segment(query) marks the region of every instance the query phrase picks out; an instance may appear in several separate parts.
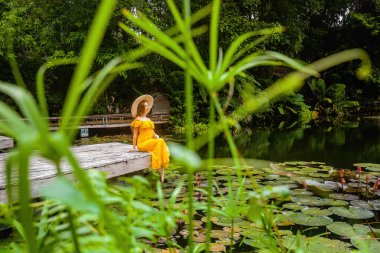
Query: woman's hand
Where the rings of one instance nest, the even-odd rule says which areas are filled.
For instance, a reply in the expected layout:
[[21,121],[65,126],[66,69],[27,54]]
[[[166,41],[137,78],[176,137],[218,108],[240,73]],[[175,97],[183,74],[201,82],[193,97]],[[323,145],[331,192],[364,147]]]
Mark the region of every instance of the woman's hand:
[[127,151],[128,153],[137,152],[138,151],[137,148],[136,149],[135,147]]
[[155,132],[154,134],[154,138],[157,139],[159,138],[159,134],[158,136]]

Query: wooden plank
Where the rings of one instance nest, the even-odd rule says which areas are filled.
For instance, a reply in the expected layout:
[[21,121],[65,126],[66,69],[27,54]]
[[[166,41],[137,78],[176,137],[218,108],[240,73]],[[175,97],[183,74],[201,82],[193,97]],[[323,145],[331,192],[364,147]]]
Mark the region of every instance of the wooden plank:
[[[119,143],[105,143],[100,144],[77,146],[72,148],[74,154],[83,169],[87,169],[94,168],[106,172],[108,178],[120,176],[150,167],[151,161],[151,157],[149,153],[145,152],[139,152],[127,153],[132,147],[132,145]],[[35,154],[31,159],[30,164],[30,170],[29,177],[32,183],[31,189],[33,197],[38,197],[40,188],[47,183],[52,182],[57,174],[57,172],[53,164],[45,159]],[[5,163],[7,155],[6,153],[4,154],[0,154],[0,202],[7,202],[6,191],[6,186]],[[62,172],[67,178],[74,179],[71,167],[66,161],[62,161],[61,166]],[[17,182],[17,174],[13,174],[11,177],[11,181],[16,184]]]
[[5,136],[0,136],[0,149],[5,149],[12,148],[14,146],[14,142],[13,139]]
[[[84,128],[93,129],[98,129],[113,128],[117,128],[130,127],[130,121],[129,123],[111,124],[104,124],[82,125],[77,128],[80,129],[86,129]],[[168,119],[169,120],[167,115],[162,115],[160,119],[159,117],[160,120],[156,120],[152,119],[155,125],[165,124],[168,123]],[[60,128],[57,126],[54,126],[50,127],[50,130],[57,130]]]

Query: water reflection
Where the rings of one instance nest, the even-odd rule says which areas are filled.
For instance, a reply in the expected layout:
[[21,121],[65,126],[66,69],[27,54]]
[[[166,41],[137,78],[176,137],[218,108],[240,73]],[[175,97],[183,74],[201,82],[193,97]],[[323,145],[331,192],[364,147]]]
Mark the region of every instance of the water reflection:
[[[269,160],[274,161],[322,161],[337,167],[342,167],[351,168],[354,162],[363,162],[380,163],[380,129],[379,125],[374,123],[352,124],[348,124],[332,126],[323,126],[315,127],[306,126],[294,127],[290,129],[273,129],[259,127],[252,130],[248,129],[243,130],[235,134],[234,138],[240,152],[243,157]],[[227,157],[231,156],[225,138],[222,136],[217,139],[216,152],[217,157]]]

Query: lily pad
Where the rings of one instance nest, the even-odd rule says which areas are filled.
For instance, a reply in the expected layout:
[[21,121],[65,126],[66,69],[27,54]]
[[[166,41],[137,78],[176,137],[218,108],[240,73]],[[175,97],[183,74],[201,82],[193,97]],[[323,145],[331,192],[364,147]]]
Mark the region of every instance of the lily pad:
[[363,168],[364,166],[364,169],[373,168],[379,169],[378,171],[380,171],[380,165],[380,164],[370,163],[357,163],[353,165],[356,166],[361,166]]
[[291,201],[300,205],[311,206],[344,206],[349,204],[345,201],[339,200],[335,200],[328,198],[322,198],[315,196],[292,196],[291,199]]
[[201,243],[205,242],[206,240],[206,235],[204,234],[199,234],[193,237],[194,242]]
[[311,187],[315,187],[317,190],[326,192],[334,190],[335,190],[339,187],[336,185],[331,185],[330,183],[322,182],[324,183],[320,182],[317,179],[319,178],[315,178],[311,180],[310,179],[306,180],[305,181],[306,184]]
[[369,211],[369,210],[358,207],[352,206],[350,206],[349,209],[348,209],[344,207],[330,207],[329,209],[333,211],[336,215],[351,219],[369,219],[373,217],[375,217],[374,216],[373,212]]
[[301,211],[305,214],[315,216],[329,216],[333,214],[333,212],[332,211],[328,209],[312,208],[306,207],[308,208],[303,208]]
[[300,195],[313,195],[313,193],[304,189],[295,189],[291,190],[290,194],[295,196]]
[[328,196],[335,199],[344,200],[350,201],[359,199],[359,197],[355,195],[350,194],[346,194],[333,193]]
[[380,172],[380,167],[369,167],[365,168],[366,170],[374,172]]
[[[213,238],[218,238],[216,239],[225,238],[229,238],[230,236],[230,232],[222,230],[211,230],[210,236]],[[240,236],[240,234],[235,232],[233,236],[234,240],[238,240]]]
[[227,249],[226,248],[224,245],[215,243],[211,243],[210,246],[210,252],[223,252]]
[[[290,221],[286,218],[286,215],[281,213],[282,214],[276,214],[273,220],[275,221],[276,226],[280,226],[278,227],[285,226],[292,226],[296,224]],[[282,232],[286,231],[288,230],[279,230],[279,231],[282,236]]]
[[285,177],[275,174],[270,174],[272,175],[267,175],[265,178],[265,179],[270,180],[275,180],[286,179]]
[[[221,217],[223,218],[218,218],[212,219],[212,222],[217,225],[222,226],[230,226],[232,222],[232,219],[230,218]],[[235,218],[234,221],[234,225],[238,226],[246,222],[246,221],[241,218]],[[203,222],[203,219],[202,220]]]
[[378,211],[380,210],[380,200],[367,201],[361,200],[355,200],[350,202],[351,205],[362,208],[369,210],[373,210]]
[[361,250],[363,250],[363,252],[372,252],[374,253],[379,252],[380,244],[380,242],[378,238],[372,238],[368,236],[365,236],[361,237],[355,237],[351,239],[351,243],[357,248]]
[[373,208],[373,210],[379,211],[380,209],[380,200],[378,199],[376,200],[368,201],[368,202]]
[[300,210],[306,207],[299,205],[295,203],[285,203],[284,205],[283,203],[283,208],[285,208],[291,210]]
[[289,167],[284,169],[286,171],[299,171],[299,168],[295,167]]
[[309,226],[325,226],[332,223],[334,221],[330,218],[325,216],[313,216],[298,212],[297,212],[287,215],[287,217],[290,221],[300,225]]
[[329,174],[321,173],[311,173],[309,174],[311,177],[322,178],[326,178],[331,176]]
[[[350,251],[351,244],[346,243],[338,240],[333,240],[321,237],[316,236],[312,237],[308,237],[301,235],[299,241],[304,252],[313,253],[345,253]],[[290,250],[296,250],[297,245],[296,244],[296,240],[297,240],[296,236],[284,236],[283,239],[284,246]]]
[[372,209],[370,205],[367,201],[361,200],[354,200],[349,203],[353,206],[354,206],[369,210],[373,210]]
[[324,186],[330,189],[335,190],[339,189],[341,188],[341,184],[334,181],[325,181],[324,184]]
[[337,234],[338,235],[351,238],[357,236],[361,235],[365,235],[370,231],[369,227],[364,225],[358,224],[356,224],[353,226],[345,222],[334,222],[334,223],[327,225],[327,229],[333,233]]

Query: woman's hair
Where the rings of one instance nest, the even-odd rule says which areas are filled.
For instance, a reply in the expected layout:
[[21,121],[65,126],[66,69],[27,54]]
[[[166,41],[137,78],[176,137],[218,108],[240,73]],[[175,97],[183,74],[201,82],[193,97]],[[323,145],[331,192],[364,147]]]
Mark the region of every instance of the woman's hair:
[[137,111],[137,116],[141,116],[144,110],[145,110],[145,106],[144,104],[148,102],[145,100],[144,100],[142,101],[138,104]]

